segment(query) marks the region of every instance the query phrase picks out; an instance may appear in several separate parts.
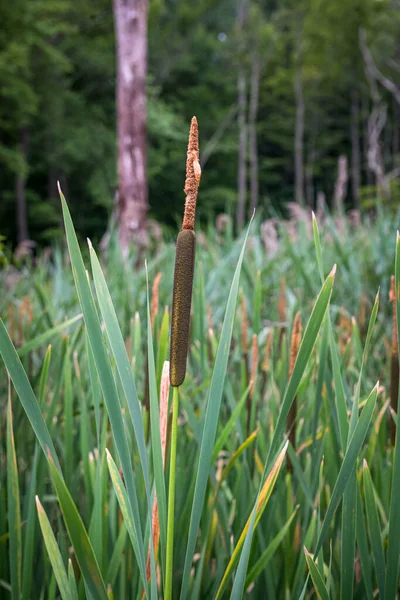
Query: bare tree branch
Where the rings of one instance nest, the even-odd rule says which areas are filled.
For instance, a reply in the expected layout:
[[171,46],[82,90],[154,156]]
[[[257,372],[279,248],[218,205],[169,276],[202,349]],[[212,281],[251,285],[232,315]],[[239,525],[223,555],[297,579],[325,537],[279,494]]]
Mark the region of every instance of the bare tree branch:
[[377,67],[375,62],[369,49],[367,43],[366,32],[362,28],[360,31],[360,46],[368,72],[373,79],[381,84],[386,89],[393,94],[397,101],[400,105],[400,88],[396,86],[394,82],[383,74]]
[[236,103],[231,106],[227,115],[224,120],[220,122],[219,126],[211,137],[207,142],[201,154],[201,161],[200,159],[202,170],[208,161],[211,156],[214,152],[219,142],[223,136],[226,131],[231,125],[234,121],[236,117],[238,108]]

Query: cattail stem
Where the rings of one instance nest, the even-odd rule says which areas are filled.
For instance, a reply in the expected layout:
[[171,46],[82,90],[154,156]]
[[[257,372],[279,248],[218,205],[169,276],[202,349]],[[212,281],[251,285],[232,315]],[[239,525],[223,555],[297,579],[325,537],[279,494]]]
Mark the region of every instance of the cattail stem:
[[179,388],[174,386],[173,391],[172,421],[171,446],[169,480],[168,501],[167,536],[166,559],[166,567],[165,600],[171,600],[172,596],[173,564],[174,527],[174,515],[175,493],[177,440],[177,426],[179,406]]

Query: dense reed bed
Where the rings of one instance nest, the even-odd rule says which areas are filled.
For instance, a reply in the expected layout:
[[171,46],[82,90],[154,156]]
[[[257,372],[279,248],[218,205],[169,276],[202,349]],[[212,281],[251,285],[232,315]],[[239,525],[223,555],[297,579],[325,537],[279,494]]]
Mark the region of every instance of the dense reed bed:
[[[274,219],[262,224],[255,218],[241,238],[233,240],[228,217],[198,232],[192,294],[185,306],[187,319],[182,339],[186,360],[186,332],[190,325],[187,361],[179,375],[169,365],[170,312],[174,283],[175,244],[163,241],[147,251],[147,271],[142,256],[133,255],[124,262],[113,244],[101,265],[93,246],[78,243],[66,201],[61,197],[68,249],[2,270],[0,350],[4,363],[0,368],[0,596],[16,598],[219,598],[378,598],[394,600],[397,591],[400,536],[400,444],[396,442],[398,375],[397,323],[393,311],[399,316],[400,244],[395,235],[399,219],[379,212],[356,226],[351,220],[320,215],[319,222],[303,211],[288,223]],[[189,264],[193,264],[194,246],[189,242]],[[192,293],[185,283],[183,294]]]

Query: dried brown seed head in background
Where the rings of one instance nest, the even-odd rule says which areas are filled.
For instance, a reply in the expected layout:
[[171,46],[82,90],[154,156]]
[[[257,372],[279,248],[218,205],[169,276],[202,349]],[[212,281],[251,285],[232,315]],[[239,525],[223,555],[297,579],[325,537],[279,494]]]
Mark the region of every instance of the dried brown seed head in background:
[[252,341],[252,364],[251,369],[250,386],[249,395],[252,399],[254,394],[255,388],[255,384],[257,376],[258,364],[259,360],[258,345],[258,338],[256,334],[253,334]]
[[302,329],[300,311],[295,316],[293,325],[291,341],[290,352],[290,357],[289,376],[291,376],[293,372],[294,367],[297,357],[301,341]]
[[156,276],[153,283],[152,292],[152,297],[150,319],[152,332],[154,329],[154,325],[155,319],[157,315],[159,306],[159,285],[162,274],[160,271]]

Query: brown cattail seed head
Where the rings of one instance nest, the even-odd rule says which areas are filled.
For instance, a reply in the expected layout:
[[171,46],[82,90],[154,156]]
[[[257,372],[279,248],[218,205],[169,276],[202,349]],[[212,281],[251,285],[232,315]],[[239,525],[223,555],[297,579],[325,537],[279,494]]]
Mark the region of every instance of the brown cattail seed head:
[[170,373],[170,382],[172,386],[177,387],[183,383],[186,372],[186,367],[189,339],[190,317],[194,269],[195,251],[195,232],[189,229],[182,229],[178,235],[176,247],[176,255],[172,309],[171,330]]
[[177,238],[171,326],[170,373],[170,382],[173,387],[179,387],[183,382],[185,377],[189,340],[190,317],[193,282],[196,238],[194,228],[197,196],[201,173],[199,158],[198,127],[197,119],[193,116],[190,127],[186,166],[186,178],[184,190],[186,196],[184,216],[182,229]]
[[253,334],[252,341],[252,365],[251,370],[250,387],[249,394],[250,398],[253,398],[255,390],[255,384],[257,376],[258,363],[259,359],[258,348],[258,339],[256,334]]
[[360,329],[363,329],[365,325],[366,320],[367,308],[367,299],[368,301],[366,294],[364,293],[361,298],[360,308],[359,315],[359,325]]
[[150,317],[151,327],[152,331],[154,331],[154,323],[158,312],[159,302],[159,283],[163,273],[159,272],[156,277],[153,284],[152,291],[152,297]]
[[265,352],[264,357],[261,368],[263,372],[267,372],[269,370],[271,354],[272,350],[273,338],[273,331],[271,330],[270,329],[267,335],[265,346]]
[[293,371],[300,345],[301,340],[302,329],[300,311],[295,316],[293,325],[291,341],[290,352],[289,378],[292,375]]
[[186,196],[184,217],[182,227],[182,229],[187,229],[194,230],[195,215],[198,190],[201,176],[201,169],[199,161],[198,123],[196,117],[193,117],[191,122],[187,154],[186,167],[186,178],[184,190]]

